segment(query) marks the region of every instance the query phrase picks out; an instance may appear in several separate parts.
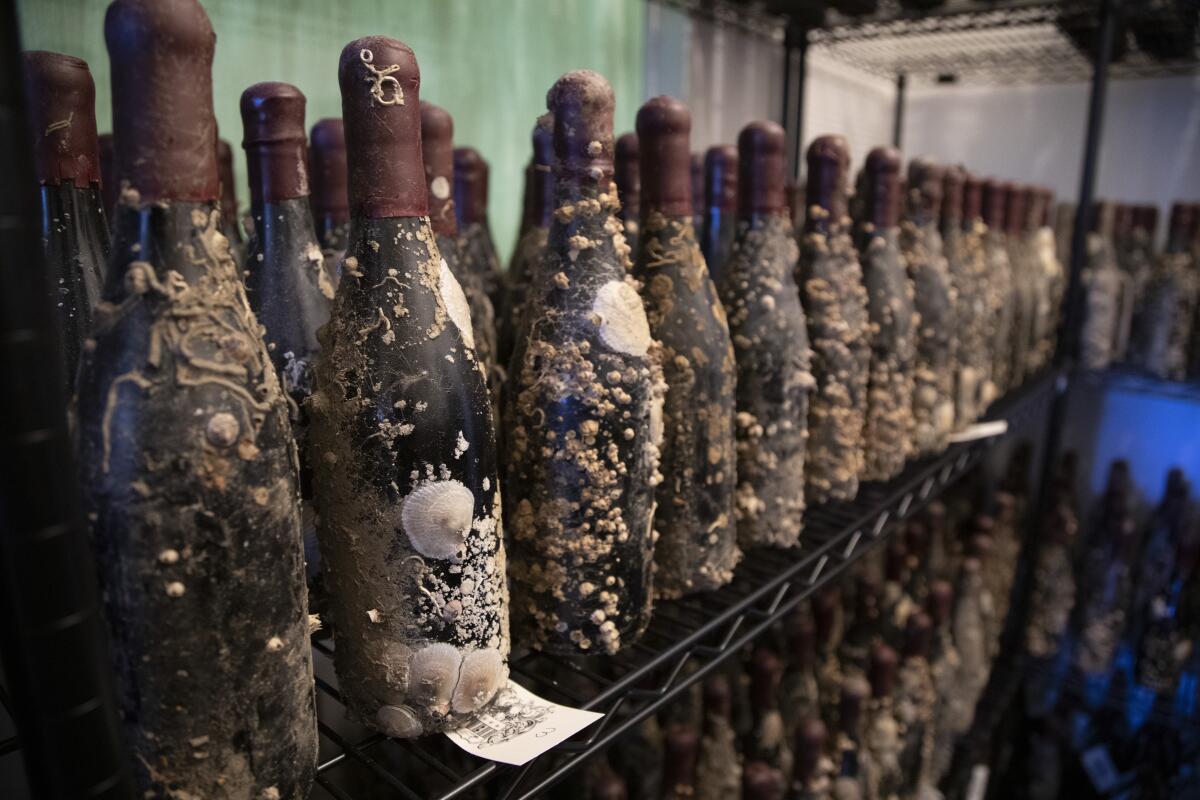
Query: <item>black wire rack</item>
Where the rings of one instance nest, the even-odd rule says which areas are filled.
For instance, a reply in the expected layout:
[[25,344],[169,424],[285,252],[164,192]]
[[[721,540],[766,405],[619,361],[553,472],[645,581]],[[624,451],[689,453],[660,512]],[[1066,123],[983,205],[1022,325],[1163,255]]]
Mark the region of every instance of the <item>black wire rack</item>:
[[[314,640],[322,751],[314,797],[356,800],[367,797],[412,800],[488,797],[516,800],[537,797],[574,771],[771,628],[817,589],[840,574],[886,539],[888,533],[965,475],[1005,436],[953,445],[941,455],[915,461],[895,481],[864,485],[855,501],[826,504],[809,510],[802,545],[790,551],[767,549],[750,552],[739,567],[733,582],[720,590],[657,605],[650,628],[640,641],[613,657],[578,660],[534,652],[514,656],[510,663],[513,680],[547,699],[605,714],[601,720],[523,768],[509,767],[468,756],[441,736],[408,742],[390,739],[347,720],[332,667],[333,644],[324,636]],[[1066,389],[1063,373],[1050,369],[998,403],[988,419],[1007,419],[1009,436],[1044,418],[1055,395]]]

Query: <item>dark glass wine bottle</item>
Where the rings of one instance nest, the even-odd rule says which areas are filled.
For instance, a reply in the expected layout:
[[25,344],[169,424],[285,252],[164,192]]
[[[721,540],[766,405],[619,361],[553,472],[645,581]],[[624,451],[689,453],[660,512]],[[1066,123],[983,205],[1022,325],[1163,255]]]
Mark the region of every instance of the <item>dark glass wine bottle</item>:
[[95,117],[95,87],[87,62],[72,56],[44,51],[30,51],[23,54],[23,75],[30,133],[33,141],[35,174],[40,186],[43,259],[57,320],[62,367],[61,384],[68,396],[74,391],[77,368],[84,343],[92,332],[95,305],[100,298],[110,250],[109,231],[103,206],[101,164]]
[[705,192],[704,188],[705,172],[704,153],[691,153],[690,170],[692,193],[693,227],[698,230],[703,228],[703,215],[701,210],[704,206]]
[[245,240],[243,236],[237,196],[232,147],[226,139],[217,139],[217,159],[220,188],[220,210],[221,214],[220,227],[221,232],[229,242],[231,250],[239,266],[243,266],[245,259]]
[[982,213],[986,229],[983,239],[984,254],[986,261],[986,280],[988,303],[988,317],[991,321],[991,333],[989,337],[992,387],[997,397],[1012,389],[1012,343],[1017,310],[1013,299],[1014,287],[1012,269],[1007,246],[1006,212],[1008,195],[1012,188],[1011,184],[990,178],[983,184]]
[[742,750],[746,761],[757,760],[768,764],[785,775],[790,774],[792,763],[791,743],[788,738],[786,725],[779,704],[780,689],[784,668],[782,660],[769,649],[760,645],[755,651],[751,661],[751,687],[750,696],[753,715],[753,728]]
[[901,223],[900,247],[914,291],[914,302],[919,321],[917,332],[913,401],[914,427],[914,447],[917,454],[937,453],[945,449],[954,423],[955,332],[953,315],[956,298],[942,244],[939,221],[944,179],[944,168],[928,159],[918,158],[909,162],[905,216]]
[[928,765],[932,752],[937,695],[930,658],[933,636],[933,622],[927,614],[919,610],[910,615],[905,628],[901,663],[899,669],[894,700],[894,712],[901,744],[899,763],[902,779],[899,794],[905,797],[915,797],[923,775],[928,774]]
[[663,776],[661,797],[665,800],[689,800],[696,795],[696,776],[699,747],[699,736],[693,727],[682,723],[675,723],[668,728],[664,736],[664,745]]
[[454,207],[459,229],[460,248],[465,268],[479,275],[485,292],[494,309],[500,307],[505,287],[505,281],[491,231],[488,214],[489,178],[489,164],[474,147],[458,147],[453,150]]
[[735,365],[728,325],[693,231],[689,163],[690,112],[677,99],[658,96],[641,107],[636,121],[641,155],[641,220],[639,244],[633,275],[640,283],[652,337],[663,345],[663,371],[668,388],[664,409],[660,469],[669,478],[657,486],[655,576],[657,597],[670,598],[717,588],[729,582],[740,556],[735,517],[736,464],[734,443]]
[[312,126],[309,138],[308,164],[310,191],[310,202],[317,238],[325,255],[326,267],[335,287],[340,280],[340,263],[348,243],[350,225],[344,128],[341,118],[323,118]]
[[649,621],[652,597],[654,487],[658,482],[658,446],[662,440],[663,380],[658,346],[652,339],[642,302],[629,271],[629,251],[615,213],[618,203],[612,188],[612,89],[602,77],[588,70],[566,73],[548,93],[547,103],[554,116],[556,209],[539,281],[530,287],[524,330],[518,334],[505,399],[505,429],[509,444],[505,488],[512,550],[509,577],[514,596],[514,622],[525,642],[551,652],[612,654],[639,638]]
[[867,797],[867,778],[871,773],[872,768],[870,752],[866,745],[867,709],[871,693],[871,686],[864,677],[857,675],[844,679],[839,689],[836,719],[836,735],[831,748],[834,762],[834,781],[833,794],[836,799]]
[[959,168],[947,170],[944,186],[942,221],[943,241],[956,296],[955,313],[955,330],[958,340],[956,352],[956,428],[961,430],[973,423],[981,416],[995,395],[991,380],[991,321],[987,277],[987,263],[983,243],[984,226],[981,215],[982,201],[982,183],[977,177]]
[[[240,102],[250,187],[253,233],[248,242],[245,275],[247,298],[264,329],[268,352],[288,397],[293,431],[299,449],[305,555],[310,579],[319,575],[319,554],[316,540],[311,467],[307,443],[308,411],[305,404],[313,390],[313,371],[319,346],[316,330],[328,321],[334,292],[313,225],[308,191],[304,118],[306,99],[296,87],[285,83],[259,83],[244,90]],[[318,606],[319,592],[310,596],[310,604]]]
[[484,276],[477,265],[468,264],[463,250],[464,240],[459,236],[458,217],[452,192],[456,184],[452,117],[445,109],[423,100],[420,108],[423,162],[428,196],[429,214],[439,253],[465,294],[470,312],[474,351],[489,381],[495,362],[495,326],[494,309],[488,297]]
[[351,235],[330,322],[322,330],[316,390],[311,399],[310,451],[320,517],[318,531],[335,624],[335,663],[345,704],[366,724],[389,735],[403,738],[460,727],[506,683],[509,645],[507,597],[494,433],[484,376],[472,342],[470,314],[465,297],[441,254],[430,222],[422,155],[419,67],[410,48],[388,37],[370,36],[350,42],[342,51],[338,72],[346,137]]
[[783,194],[784,130],[772,122],[754,122],[739,133],[738,233],[725,268],[720,293],[728,318],[736,358],[737,514],[738,539],[743,549],[763,545],[790,547],[800,542],[805,504],[803,493],[796,488],[804,485],[809,402],[813,386],[805,315],[791,277],[799,254]]
[[527,219],[517,243],[507,272],[506,291],[501,307],[497,328],[498,361],[507,369],[516,345],[516,334],[520,327],[529,288],[539,274],[538,269],[546,250],[550,225],[554,209],[554,184],[552,139],[553,117],[546,113],[538,121],[532,132],[533,155],[527,174]]
[[869,153],[861,177],[861,212],[856,231],[865,287],[867,291],[871,356],[863,434],[864,446],[863,470],[860,477],[865,480],[887,480],[898,474],[913,451],[913,371],[916,353],[918,321],[913,304],[913,290],[900,257],[898,221],[900,198],[899,178],[901,157],[895,148],[879,147]]
[[101,180],[101,189],[102,205],[105,216],[111,223],[116,207],[120,190],[120,181],[115,177],[114,160],[114,141],[111,133],[99,134],[99,157]]
[[77,409],[78,454],[111,635],[124,736],[141,797],[303,797],[309,792],[315,769],[317,738],[300,520],[296,448],[288,421],[288,407],[220,224],[211,73],[215,37],[207,16],[197,0],[116,0],[107,10],[105,32],[112,70],[116,171],[126,185],[117,208],[113,256],[96,325],[81,365]]
[[807,608],[800,606],[793,617],[788,635],[788,645],[787,662],[780,689],[780,707],[785,721],[793,721],[809,717],[817,717],[820,713],[820,697],[817,671],[816,630],[812,616]]
[[741,799],[746,800],[783,800],[786,787],[786,781],[783,772],[776,767],[761,761],[748,761],[743,770]]
[[705,167],[703,217],[701,240],[701,249],[714,283],[720,285],[723,265],[728,258],[736,233],[737,187],[737,149],[731,145],[718,145],[709,148],[705,155]]
[[1187,352],[1197,308],[1200,304],[1200,286],[1190,254],[1190,231],[1194,224],[1192,207],[1176,202],[1171,209],[1166,247],[1155,261],[1146,283],[1142,301],[1133,323],[1130,362],[1161,378],[1183,381],[1187,376]]
[[733,695],[729,679],[726,675],[718,673],[711,676],[705,681],[703,688],[703,720],[697,768],[696,795],[697,800],[723,800],[737,795],[741,782],[741,767],[737,739],[732,720],[732,703]]
[[1035,323],[1036,307],[1035,287],[1025,233],[1028,210],[1026,206],[1026,185],[1014,183],[1009,186],[1005,201],[1005,244],[1008,254],[1012,284],[1010,299],[1013,310],[1013,324],[1010,344],[1010,381],[1014,389],[1023,382],[1029,369],[1028,362],[1033,352],[1032,328]]
[[620,208],[617,213],[617,217],[623,224],[627,244],[633,253],[638,253],[638,240],[641,217],[641,185],[639,143],[638,134],[631,132],[627,132],[618,138],[615,145],[614,168],[614,180],[616,184]]
[[794,749],[795,761],[791,785],[787,796],[788,800],[829,800],[831,788],[833,765],[826,755],[827,739],[827,727],[820,719],[810,716],[800,717],[796,729]]
[[804,307],[812,353],[812,370],[816,385],[810,397],[810,428],[805,493],[810,503],[852,499],[857,493],[863,461],[863,429],[870,353],[868,339],[867,299],[858,255],[851,240],[846,195],[849,156],[847,140],[839,136],[822,136],[813,141],[807,152],[808,178],[806,189],[808,211],[795,278]]
[[898,797],[903,784],[903,776],[901,760],[903,741],[896,715],[895,698],[899,659],[896,651],[884,644],[878,643],[873,647],[869,660],[868,677],[871,688],[871,697],[867,707],[864,744],[869,755],[863,773],[869,798],[889,798]]

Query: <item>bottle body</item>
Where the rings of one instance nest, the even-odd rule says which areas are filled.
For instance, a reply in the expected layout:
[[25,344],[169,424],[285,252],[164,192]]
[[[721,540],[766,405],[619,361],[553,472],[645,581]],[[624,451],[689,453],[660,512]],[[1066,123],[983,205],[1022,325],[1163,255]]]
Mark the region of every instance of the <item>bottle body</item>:
[[85,351],[78,394],[78,446],[114,649],[118,692],[140,787],[158,796],[173,790],[211,797],[259,796],[273,786],[283,796],[306,795],[314,775],[317,741],[301,542],[296,452],[287,418],[287,407],[212,203],[176,202],[119,206],[113,262],[104,301],[99,305],[93,345]]
[[733,424],[735,409],[735,364],[727,321],[694,236],[690,216],[676,219],[653,210],[642,219],[641,248],[633,274],[640,281],[652,337],[662,345],[664,377],[669,388],[664,405],[660,471],[670,477],[657,487],[655,564],[656,595],[666,598],[714,589],[731,581],[739,555],[734,508],[736,473]]
[[547,226],[532,224],[519,236],[507,275],[507,284],[497,327],[497,362],[507,370],[516,344],[517,331],[521,328],[528,293],[538,271],[539,262],[543,258],[548,242],[549,230]]
[[977,420],[995,394],[990,386],[991,369],[989,340],[990,322],[986,282],[987,270],[982,241],[982,224],[977,220],[972,220],[961,226],[955,218],[943,229],[943,243],[956,300],[953,312],[953,323],[958,341],[954,360],[955,383],[955,428],[961,431]]
[[463,233],[456,236],[440,234],[436,237],[439,251],[462,289],[467,300],[474,338],[475,354],[486,370],[489,380],[492,379],[497,356],[495,314],[482,277],[483,273],[471,267],[465,248],[470,244]]
[[901,246],[909,277],[913,284],[915,309],[920,321],[917,332],[913,398],[914,432],[913,444],[917,454],[937,453],[946,448],[954,420],[954,349],[955,341],[952,315],[957,300],[943,253],[941,236],[934,223],[920,224],[905,220],[901,229]]
[[1004,231],[989,226],[983,240],[986,268],[988,300],[988,317],[991,321],[991,333],[989,338],[991,367],[990,374],[993,399],[1013,389],[1013,341],[1019,303]]
[[473,351],[469,313],[463,293],[440,254],[427,217],[356,218],[330,323],[324,328],[310,432],[320,514],[319,537],[335,622],[336,665],[348,706],[369,725],[392,736],[410,737],[460,726],[506,682],[508,648],[507,596],[494,437],[482,365]]

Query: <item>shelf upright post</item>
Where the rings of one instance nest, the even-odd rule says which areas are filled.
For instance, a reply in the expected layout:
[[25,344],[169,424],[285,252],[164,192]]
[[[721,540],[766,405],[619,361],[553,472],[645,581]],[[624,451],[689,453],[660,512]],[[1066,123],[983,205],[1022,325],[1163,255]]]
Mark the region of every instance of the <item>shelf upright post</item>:
[[907,77],[905,73],[899,72],[896,78],[892,143],[895,148],[901,149],[904,115],[906,100]]
[[795,181],[800,179],[803,160],[803,121],[808,45],[808,28],[791,21],[785,30],[782,119],[787,135],[786,155],[788,162],[788,173]]
[[8,389],[0,393],[0,600],[0,646],[9,697],[32,796],[44,800],[126,800],[134,794],[120,741],[111,670],[95,568],[77,486],[66,420],[66,399],[60,383],[61,361],[37,228],[36,189],[24,112],[18,30],[14,5],[6,2],[0,10],[0,140],[10,144],[0,154],[5,178],[0,187],[0,383]]

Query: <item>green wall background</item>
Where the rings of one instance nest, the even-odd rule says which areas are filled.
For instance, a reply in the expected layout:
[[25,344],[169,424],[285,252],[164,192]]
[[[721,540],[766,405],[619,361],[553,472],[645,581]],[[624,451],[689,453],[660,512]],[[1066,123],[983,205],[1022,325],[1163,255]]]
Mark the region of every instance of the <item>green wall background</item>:
[[[346,43],[365,34],[384,34],[403,40],[415,50],[422,72],[421,97],[446,107],[455,117],[457,143],[475,145],[491,163],[490,218],[502,258],[507,259],[519,223],[522,174],[530,152],[530,132],[537,116],[545,111],[545,92],[563,72],[580,68],[595,69],[611,81],[617,97],[616,132],[632,129],[636,111],[643,99],[645,0],[203,0],[218,36],[214,66],[214,101],[222,136],[234,145],[239,195],[243,207],[248,204],[238,102],[242,90],[258,81],[275,80],[294,83],[308,96],[308,126],[323,116],[341,116],[336,70],[339,53]],[[97,86],[97,118],[101,132],[111,128],[111,103],[103,28],[107,0],[18,0],[23,47],[70,53],[89,61]]]

